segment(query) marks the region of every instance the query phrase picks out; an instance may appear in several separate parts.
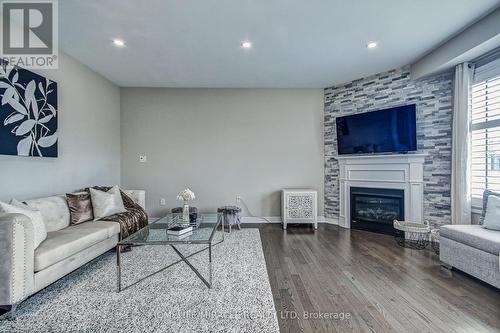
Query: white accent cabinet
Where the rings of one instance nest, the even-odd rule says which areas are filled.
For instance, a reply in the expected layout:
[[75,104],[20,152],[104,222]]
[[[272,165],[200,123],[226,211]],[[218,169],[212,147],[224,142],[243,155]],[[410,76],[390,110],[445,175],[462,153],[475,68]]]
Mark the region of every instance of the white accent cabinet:
[[315,230],[317,227],[317,191],[309,189],[283,189],[281,197],[282,209],[283,229],[286,230],[289,223],[308,223],[313,224]]

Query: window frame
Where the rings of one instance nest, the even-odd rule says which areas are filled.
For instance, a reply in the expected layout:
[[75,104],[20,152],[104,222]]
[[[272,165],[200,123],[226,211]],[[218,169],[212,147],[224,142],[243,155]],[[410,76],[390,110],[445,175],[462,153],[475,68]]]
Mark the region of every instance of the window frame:
[[[494,177],[498,181],[491,184],[499,184],[500,180],[500,76],[499,72],[500,66],[500,59],[496,59],[498,60],[483,66],[488,68],[488,72],[482,67],[479,68],[481,75],[475,76],[474,81],[471,87],[470,98],[470,126],[471,154],[470,158],[471,176],[470,180],[471,192],[471,200],[473,211],[480,211],[482,208],[482,194],[474,194],[475,190],[481,190],[488,189],[488,172],[498,172],[499,175]],[[478,164],[473,161],[478,159],[480,160],[484,159],[484,169],[480,166],[475,168]],[[493,189],[489,189],[496,191],[500,191],[500,184]],[[474,172],[479,173],[484,172],[484,175],[475,175]],[[484,152],[484,157],[475,155]],[[488,143],[492,139],[495,143]],[[490,100],[488,94],[492,94]],[[492,168],[495,164],[497,169]],[[478,96],[474,94],[482,93]],[[474,91],[477,86],[478,90]]]

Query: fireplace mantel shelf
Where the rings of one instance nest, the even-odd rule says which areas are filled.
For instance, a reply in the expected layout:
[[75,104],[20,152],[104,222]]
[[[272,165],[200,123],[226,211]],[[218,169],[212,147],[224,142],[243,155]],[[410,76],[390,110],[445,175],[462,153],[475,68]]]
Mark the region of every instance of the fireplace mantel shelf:
[[347,160],[351,159],[355,160],[362,159],[405,159],[420,158],[424,158],[428,155],[424,153],[410,153],[406,154],[377,154],[355,155],[347,155],[333,156],[334,159],[341,160]]
[[423,170],[425,159],[428,154],[418,153],[408,153],[410,154],[364,155],[346,155],[333,157],[338,160],[339,166],[340,203],[339,226],[350,228],[351,219],[350,208],[350,187],[357,187],[376,188],[385,189],[400,189],[404,191],[404,205],[405,219],[418,223],[423,223],[423,194],[424,190],[423,175]]

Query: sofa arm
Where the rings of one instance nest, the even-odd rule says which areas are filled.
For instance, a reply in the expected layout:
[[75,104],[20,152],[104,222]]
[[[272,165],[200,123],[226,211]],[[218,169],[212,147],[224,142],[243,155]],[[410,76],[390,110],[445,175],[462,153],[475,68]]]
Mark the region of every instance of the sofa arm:
[[0,305],[15,305],[22,301],[32,294],[34,290],[34,230],[32,222],[27,216],[20,214],[10,214],[0,213]]
[[143,190],[125,190],[124,192],[133,199],[135,203],[139,204],[143,209],[146,209],[145,204],[145,191]]

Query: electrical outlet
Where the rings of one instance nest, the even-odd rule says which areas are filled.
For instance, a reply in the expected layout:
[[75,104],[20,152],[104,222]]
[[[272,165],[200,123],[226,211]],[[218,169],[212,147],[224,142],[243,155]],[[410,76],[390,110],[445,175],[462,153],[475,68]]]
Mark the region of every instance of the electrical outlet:
[[165,206],[166,204],[166,199],[164,198],[160,198],[160,204],[161,206]]
[[140,155],[139,157],[139,161],[142,163],[146,163],[147,161],[147,156],[145,155]]
[[236,202],[239,203],[241,202],[241,197],[242,196],[238,195],[236,197]]

